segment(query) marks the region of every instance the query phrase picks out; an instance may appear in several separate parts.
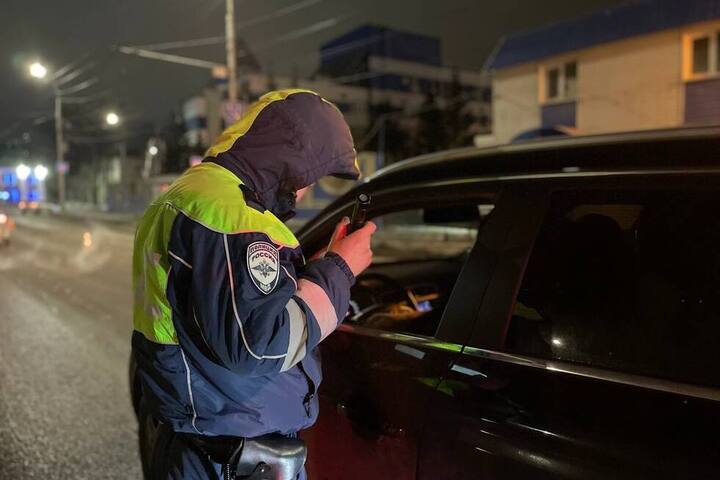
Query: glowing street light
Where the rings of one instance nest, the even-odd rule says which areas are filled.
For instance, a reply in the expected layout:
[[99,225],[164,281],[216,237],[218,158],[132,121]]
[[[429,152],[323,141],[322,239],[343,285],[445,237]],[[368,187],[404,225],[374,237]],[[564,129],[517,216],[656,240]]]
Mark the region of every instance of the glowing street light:
[[44,79],[48,72],[47,68],[39,62],[33,62],[29,67],[29,72],[32,77],[39,79]]
[[120,117],[114,112],[110,112],[106,114],[105,120],[108,125],[113,126],[117,125],[120,121]]
[[[58,203],[61,210],[65,210],[65,203],[66,189],[65,178],[64,145],[63,132],[62,95],[56,78],[58,71],[51,75],[49,83],[52,87],[54,94],[54,113],[55,147],[56,153],[55,162],[56,176],[58,187]],[[43,80],[47,77],[49,72],[47,67],[39,62],[34,62],[28,66],[30,76],[39,80]],[[30,167],[24,166],[25,168],[18,167],[18,178],[25,179],[30,175],[31,171]],[[41,168],[35,167],[35,175],[40,182],[41,180],[37,174],[39,173],[44,179],[47,175],[47,170],[44,166]],[[42,172],[45,168],[44,176]]]
[[49,173],[48,168],[43,165],[38,165],[34,167],[33,173],[35,178],[39,181],[44,181]]
[[16,174],[19,180],[24,181],[28,178],[31,172],[31,168],[24,164],[21,164],[16,167]]
[[157,155],[159,151],[158,147],[154,145],[153,145],[148,148],[148,153],[153,156]]

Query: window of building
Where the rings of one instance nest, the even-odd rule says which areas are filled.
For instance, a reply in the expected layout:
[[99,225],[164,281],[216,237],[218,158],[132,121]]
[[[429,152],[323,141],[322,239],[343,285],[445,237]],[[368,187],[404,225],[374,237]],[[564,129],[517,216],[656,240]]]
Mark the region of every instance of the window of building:
[[688,383],[720,385],[717,374],[720,364],[717,346],[720,342],[720,224],[716,213],[720,207],[720,196],[700,191],[574,191],[555,194],[531,255],[516,301],[506,341],[507,349],[514,353],[667,378]]
[[569,62],[565,64],[565,81],[564,90],[565,98],[575,98],[576,94],[577,84],[577,62]]
[[686,80],[694,80],[701,79],[720,74],[720,31],[712,31],[696,34],[689,34],[685,36],[685,47],[684,76]]
[[710,37],[703,37],[693,40],[692,47],[693,56],[692,67],[692,72],[695,74],[699,74],[708,73],[710,68]]
[[558,68],[553,68],[548,70],[547,75],[547,99],[552,100],[558,98],[560,90],[559,84],[560,82],[560,72]]
[[577,96],[577,62],[573,61],[558,65],[552,66],[545,68],[544,89],[542,101],[549,102],[555,101],[572,100]]

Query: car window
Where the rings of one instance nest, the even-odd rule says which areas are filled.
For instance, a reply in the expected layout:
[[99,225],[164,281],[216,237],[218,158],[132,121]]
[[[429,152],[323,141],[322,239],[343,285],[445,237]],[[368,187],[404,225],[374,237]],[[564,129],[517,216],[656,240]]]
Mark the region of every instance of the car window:
[[696,383],[717,384],[720,358],[715,351],[720,340],[720,220],[717,215],[720,199],[707,193],[687,191],[624,192],[620,191],[575,191],[555,193],[531,254],[516,300],[506,340],[507,350],[538,357],[568,361]]
[[435,334],[450,293],[471,249],[475,243],[479,229],[493,208],[493,204],[458,205],[435,208],[414,209],[392,212],[372,219],[379,227],[373,239],[374,264],[358,278],[352,292],[351,311],[346,323],[390,331],[431,336]]
[[393,262],[391,261],[449,258],[459,255],[470,249],[476,240],[479,226],[483,220],[494,208],[493,204],[481,205],[446,207],[439,209],[416,209],[390,213],[373,219],[378,228],[373,237],[372,245],[375,263]]

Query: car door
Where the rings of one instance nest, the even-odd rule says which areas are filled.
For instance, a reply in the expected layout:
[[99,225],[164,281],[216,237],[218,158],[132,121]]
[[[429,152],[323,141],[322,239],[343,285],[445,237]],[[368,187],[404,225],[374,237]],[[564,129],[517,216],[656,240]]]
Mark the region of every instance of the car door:
[[714,347],[720,339],[717,265],[719,257],[720,222],[716,221],[720,187],[717,177],[652,175],[648,172],[643,178],[584,178],[582,182],[557,180],[547,184],[546,199],[527,205],[526,214],[518,216],[526,223],[511,233],[482,308],[480,319],[469,343],[435,393],[432,403],[438,409],[424,429],[419,478],[545,479],[574,478],[716,478],[720,467],[720,445],[717,434],[720,423],[720,360]]
[[[429,412],[428,399],[447,372],[472,329],[482,296],[476,292],[469,298],[461,285],[488,283],[494,263],[493,258],[503,238],[497,228],[493,213],[484,218],[480,230],[469,244],[470,252],[463,257],[453,280],[455,286],[438,317],[440,323],[429,330],[425,324],[416,329],[410,324],[399,326],[386,322],[370,322],[362,324],[348,320],[321,345],[324,381],[319,391],[320,415],[315,426],[302,435],[309,445],[308,474],[313,479],[413,479],[416,472],[418,437]],[[373,210],[369,213],[381,226],[379,232],[389,229],[389,217],[397,215],[406,219],[410,210],[429,205],[435,208],[446,205],[454,212],[463,205],[477,205],[497,196],[497,191],[482,185],[446,185],[387,192],[373,192]],[[444,261],[416,262],[405,260],[398,263],[373,265],[366,276],[358,279],[358,283],[388,276],[405,285],[431,272],[441,277],[446,275],[450,264]],[[422,298],[423,293],[414,292],[415,302],[421,310],[433,302],[432,295]],[[413,249],[396,229],[389,241],[400,241],[402,250]],[[355,289],[352,301],[361,302]],[[434,225],[429,231],[435,236],[439,233]],[[373,246],[377,259],[383,252]],[[439,238],[452,237],[447,230]],[[312,245],[313,237],[309,234],[307,241]]]

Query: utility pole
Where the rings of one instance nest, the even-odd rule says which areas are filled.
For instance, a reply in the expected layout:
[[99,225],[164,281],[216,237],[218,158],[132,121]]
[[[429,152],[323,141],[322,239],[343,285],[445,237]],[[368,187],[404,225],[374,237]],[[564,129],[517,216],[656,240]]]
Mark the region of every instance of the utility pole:
[[234,0],[226,0],[226,45],[227,65],[228,99],[230,103],[230,108],[234,108],[238,100],[237,79],[237,64],[236,45],[234,13]]
[[58,192],[58,201],[61,211],[65,211],[65,199],[66,195],[65,178],[64,145],[63,130],[62,107],[62,96],[59,90],[55,89],[54,121],[55,127],[56,153],[56,169]]

